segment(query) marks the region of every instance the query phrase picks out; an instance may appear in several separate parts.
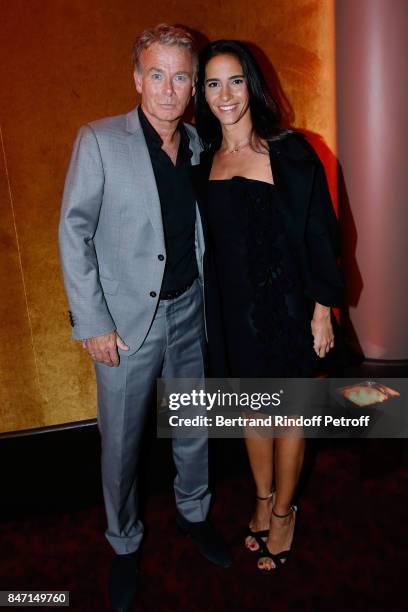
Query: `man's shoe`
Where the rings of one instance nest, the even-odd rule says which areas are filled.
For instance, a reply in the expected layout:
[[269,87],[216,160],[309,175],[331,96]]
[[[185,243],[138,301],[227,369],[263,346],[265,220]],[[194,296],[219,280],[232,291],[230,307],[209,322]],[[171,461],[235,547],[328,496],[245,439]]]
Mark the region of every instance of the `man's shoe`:
[[229,568],[232,564],[232,558],[226,545],[222,539],[214,530],[207,520],[198,522],[192,522],[188,521],[177,512],[176,525],[182,533],[191,537],[200,552],[206,559],[215,564],[224,568]]
[[138,583],[138,552],[128,553],[130,554],[115,555],[111,566],[108,586],[110,599],[114,612],[129,612],[135,599]]

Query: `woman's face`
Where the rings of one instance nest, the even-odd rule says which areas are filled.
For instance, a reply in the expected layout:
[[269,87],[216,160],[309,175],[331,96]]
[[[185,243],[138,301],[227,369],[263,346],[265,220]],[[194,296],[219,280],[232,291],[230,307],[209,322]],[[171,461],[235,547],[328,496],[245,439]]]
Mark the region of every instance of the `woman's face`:
[[206,100],[213,114],[218,118],[222,125],[232,125],[238,123],[249,110],[249,95],[241,64],[234,55],[226,54],[214,56],[207,64],[205,71],[205,94]]

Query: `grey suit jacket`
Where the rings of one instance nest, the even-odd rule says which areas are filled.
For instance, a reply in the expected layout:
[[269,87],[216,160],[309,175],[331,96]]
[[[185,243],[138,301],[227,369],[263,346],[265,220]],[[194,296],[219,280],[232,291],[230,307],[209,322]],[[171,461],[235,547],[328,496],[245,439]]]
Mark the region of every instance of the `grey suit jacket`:
[[[129,113],[96,121],[81,127],[76,138],[65,184],[59,229],[59,242],[64,281],[70,307],[70,315],[74,338],[78,340],[104,334],[115,329],[131,349],[122,354],[131,355],[142,345],[152,322],[159,297],[166,260],[166,253],[159,197],[148,150],[138,116],[137,107]],[[199,211],[196,205],[195,246],[200,279],[203,286],[203,267],[204,241]],[[200,145],[195,129],[186,124],[190,139],[190,148],[193,153],[192,164],[199,164]]]

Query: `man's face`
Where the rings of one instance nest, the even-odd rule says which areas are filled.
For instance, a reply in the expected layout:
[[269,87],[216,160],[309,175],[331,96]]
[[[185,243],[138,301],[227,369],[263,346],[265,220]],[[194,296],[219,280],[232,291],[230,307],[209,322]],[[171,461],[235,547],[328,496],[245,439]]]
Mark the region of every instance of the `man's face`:
[[194,92],[193,77],[193,57],[187,49],[176,46],[166,46],[158,43],[154,43],[142,52],[140,58],[140,70],[136,69],[134,75],[137,92],[142,95],[142,108],[148,118],[153,118],[160,122],[169,123],[180,120]]

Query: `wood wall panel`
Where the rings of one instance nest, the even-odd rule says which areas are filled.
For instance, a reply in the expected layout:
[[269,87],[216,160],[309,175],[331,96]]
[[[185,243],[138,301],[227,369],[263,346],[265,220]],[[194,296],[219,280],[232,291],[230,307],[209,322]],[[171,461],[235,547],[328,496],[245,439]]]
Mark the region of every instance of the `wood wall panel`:
[[19,429],[23,420],[28,418],[33,427],[40,425],[43,421],[42,412],[45,407],[40,396],[39,381],[36,360],[32,345],[32,339],[19,252],[18,238],[14,221],[12,196],[10,189],[5,159],[4,141],[0,141],[0,248],[0,283],[1,289],[0,314],[0,422],[2,429],[11,430]]
[[[66,302],[58,262],[57,230],[63,182],[76,129],[86,121],[131,110],[136,101],[131,72],[130,54],[133,41],[140,31],[162,21],[183,23],[210,39],[235,37],[258,45],[273,64],[292,111],[295,125],[307,131],[319,149],[334,186],[333,161],[334,145],[333,0],[238,0],[214,1],[174,0],[164,3],[154,0],[144,4],[128,0],[15,0],[2,6],[2,39],[7,60],[1,67],[1,122],[14,207],[16,229],[10,215],[10,203],[3,167],[0,182],[2,204],[1,233],[2,262],[0,271],[3,288],[7,284],[2,303],[0,363],[2,372],[0,431],[10,431],[82,420],[95,417],[95,393],[92,367],[80,344],[71,341]],[[21,252],[19,258],[16,243],[17,231]]]

